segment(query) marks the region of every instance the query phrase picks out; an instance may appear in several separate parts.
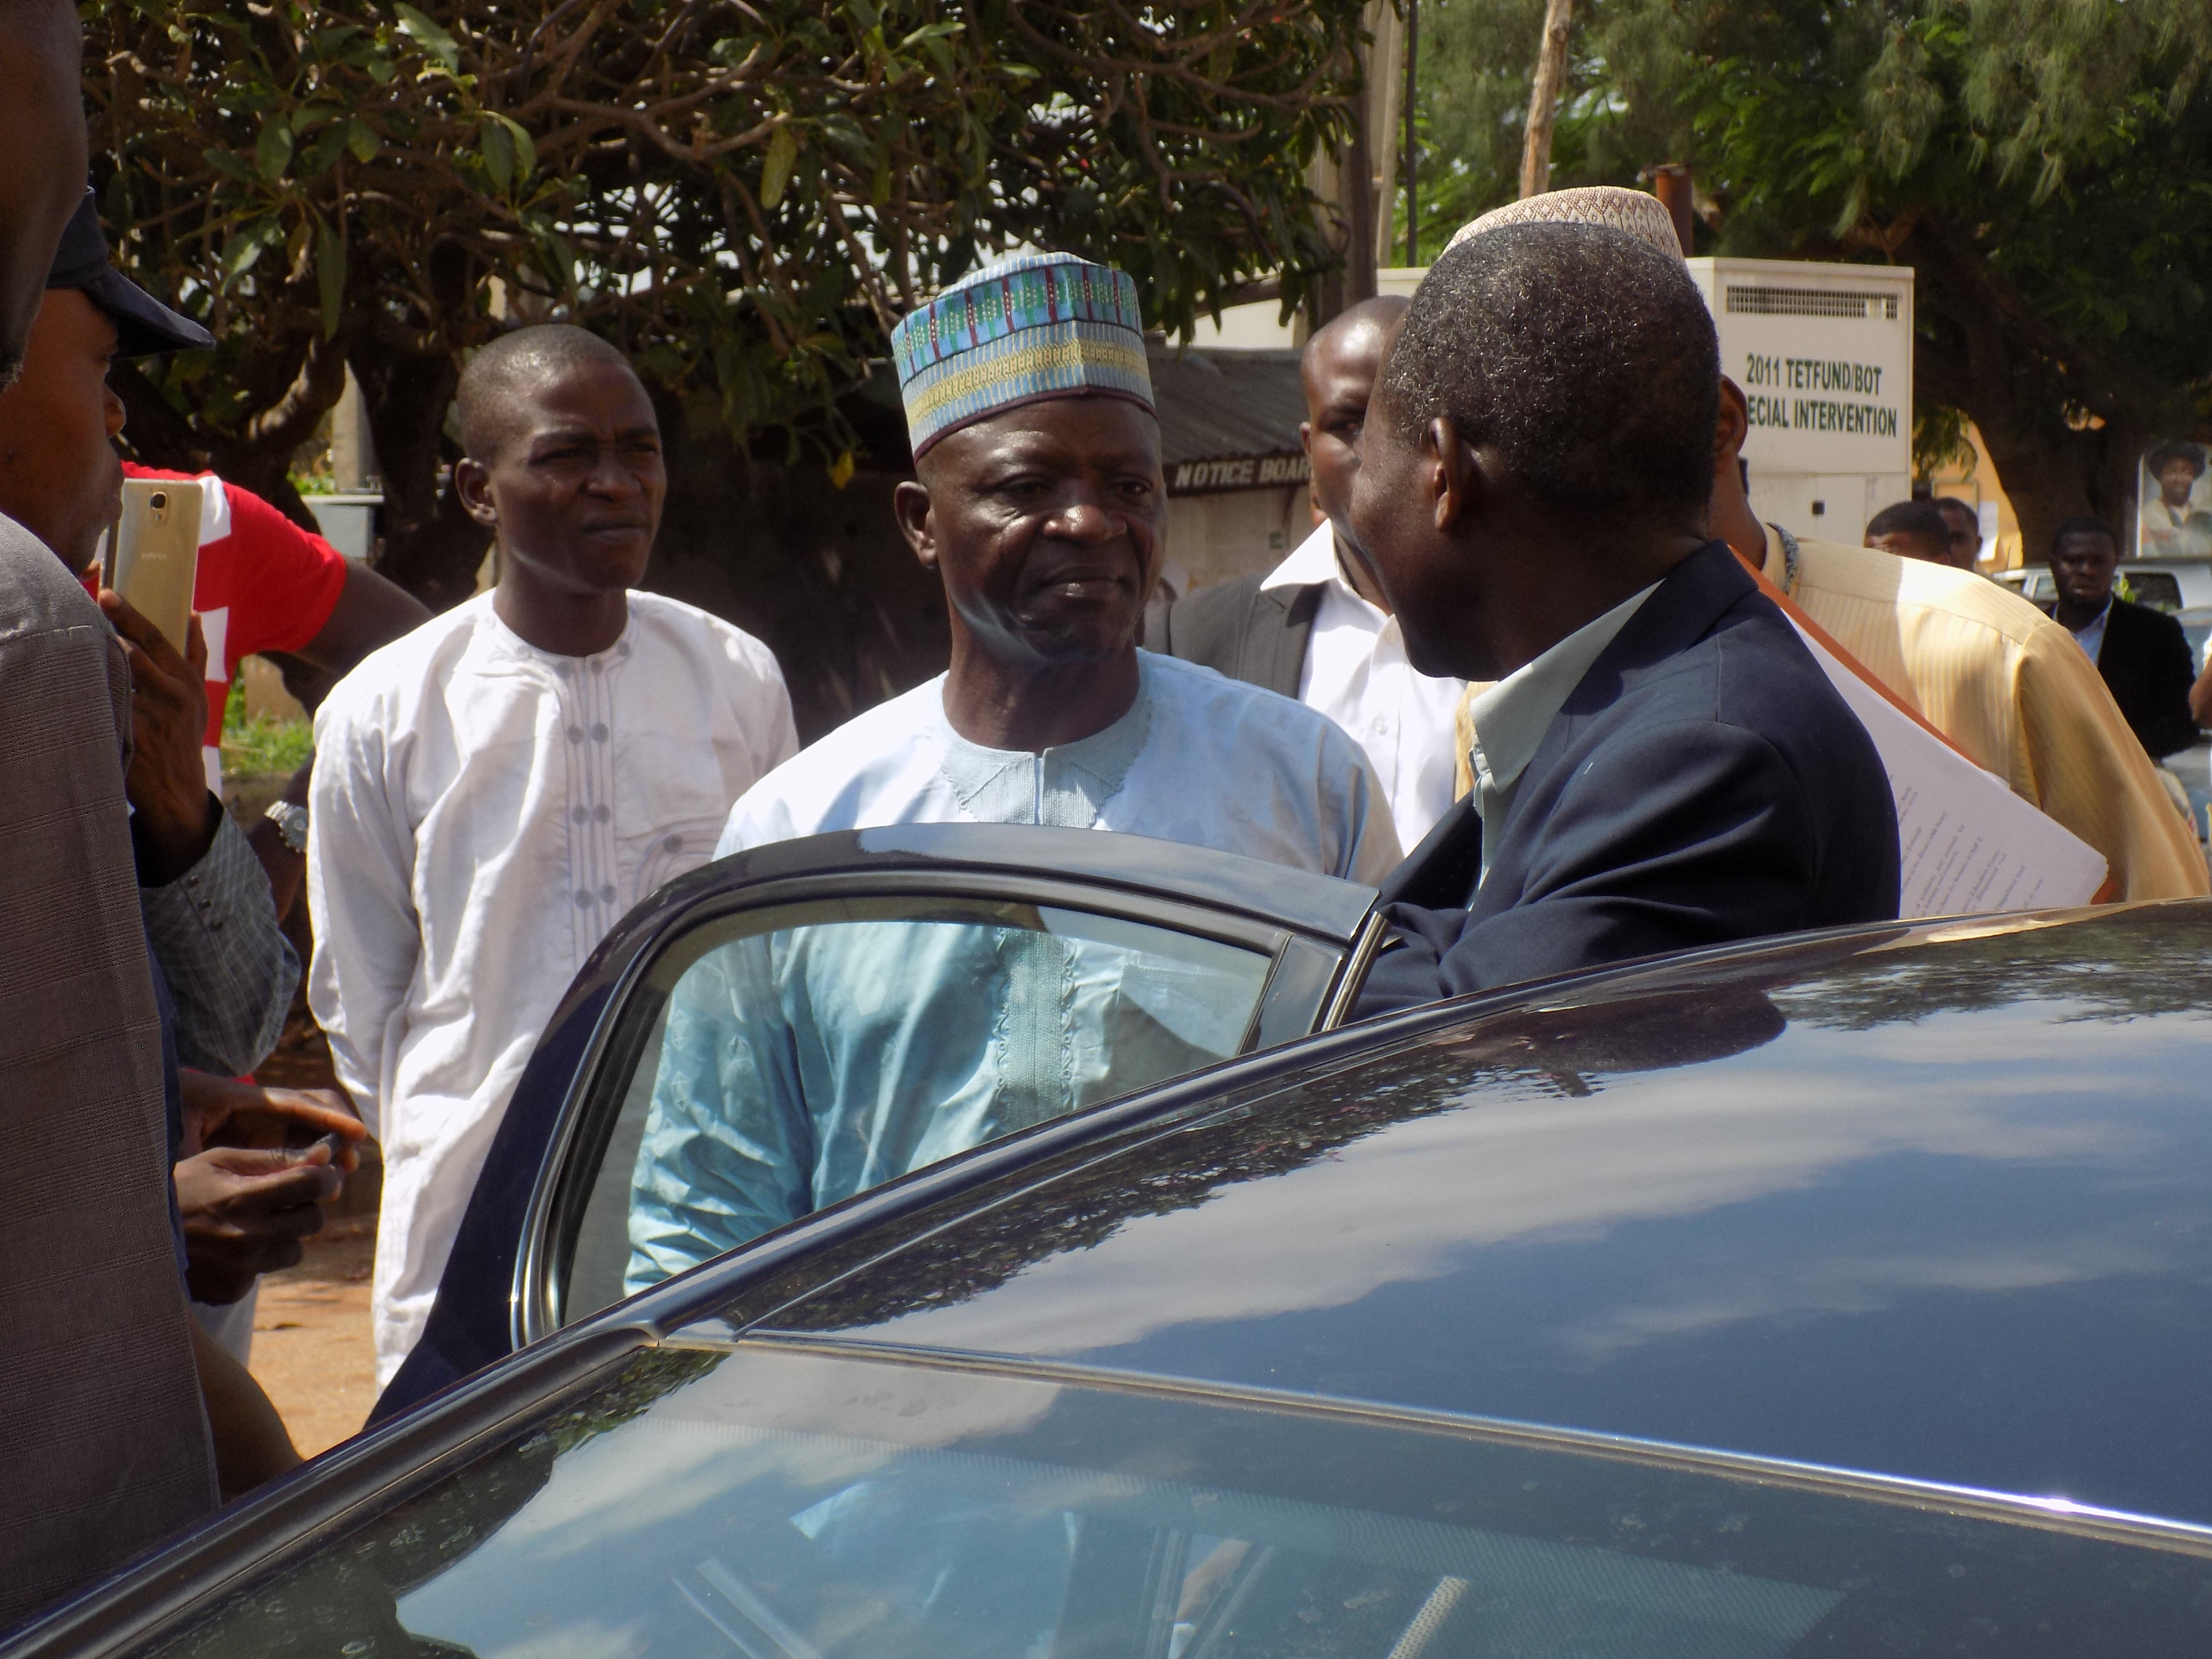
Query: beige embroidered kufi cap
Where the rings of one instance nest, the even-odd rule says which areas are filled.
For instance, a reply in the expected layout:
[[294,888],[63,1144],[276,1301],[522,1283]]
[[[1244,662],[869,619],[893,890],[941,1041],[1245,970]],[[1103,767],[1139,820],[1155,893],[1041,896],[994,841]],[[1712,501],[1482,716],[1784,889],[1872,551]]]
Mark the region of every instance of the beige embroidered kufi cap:
[[1485,232],[1510,225],[1544,222],[1567,222],[1603,226],[1631,234],[1680,259],[1683,254],[1670,213],[1656,197],[1641,191],[1604,185],[1565,189],[1524,198],[1492,210],[1462,226],[1452,237],[1447,249]]

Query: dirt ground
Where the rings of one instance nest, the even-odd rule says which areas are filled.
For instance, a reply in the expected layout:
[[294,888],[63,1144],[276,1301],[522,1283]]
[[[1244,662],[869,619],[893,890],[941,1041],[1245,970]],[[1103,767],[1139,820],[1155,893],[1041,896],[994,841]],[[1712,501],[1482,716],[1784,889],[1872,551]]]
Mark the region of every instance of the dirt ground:
[[301,1455],[311,1456],[357,1431],[376,1399],[368,1296],[374,1243],[373,1217],[335,1220],[307,1244],[301,1265],[261,1280],[250,1368],[277,1408]]
[[[276,1407],[301,1454],[311,1456],[357,1431],[375,1399],[369,1297],[374,1222],[380,1190],[381,1164],[371,1142],[341,1197],[327,1207],[325,1229],[307,1243],[301,1266],[261,1280],[250,1368]],[[336,1087],[327,1043],[307,1009],[303,982],[275,1051],[255,1072],[264,1085],[306,1088]],[[226,795],[237,821],[248,828],[286,782],[281,775],[234,777],[226,780]],[[285,920],[285,929],[302,963],[313,954],[306,905],[301,902]]]

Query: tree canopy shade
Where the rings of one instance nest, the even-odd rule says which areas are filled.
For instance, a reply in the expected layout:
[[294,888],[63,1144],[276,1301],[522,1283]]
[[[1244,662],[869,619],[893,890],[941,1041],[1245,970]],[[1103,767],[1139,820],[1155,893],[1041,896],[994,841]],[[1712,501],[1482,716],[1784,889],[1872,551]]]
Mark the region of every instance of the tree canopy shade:
[[[2212,432],[2212,8],[2195,0],[1612,0],[1579,17],[1554,149],[1553,185],[1636,181],[1640,170],[1668,160],[1691,163],[1713,208],[1698,252],[1905,263],[1917,270],[1918,428],[1931,448],[1957,432],[1960,413],[1977,422],[2021,518],[2031,560],[2065,516],[2096,511],[2124,527],[2133,513],[2136,457],[2158,435]],[[1430,0],[1422,35],[1441,63],[1422,76],[1424,243],[1431,254],[1465,217],[1509,199],[1543,0]]]
[[517,317],[580,320],[626,346],[650,381],[716,419],[741,445],[779,434],[788,454],[818,453],[842,482],[859,440],[853,394],[897,315],[994,249],[1034,243],[1115,261],[1136,276],[1153,325],[1179,331],[1249,280],[1279,273],[1286,305],[1338,258],[1305,174],[1309,162],[1347,137],[1359,85],[1358,1],[1180,5],[763,0],[544,0],[493,4],[121,0],[86,7],[88,86],[106,216],[126,267],[216,331],[216,350],[119,371],[132,444],[152,460],[214,466],[283,501],[289,458],[339,396],[348,362],[362,386],[387,493],[386,570],[434,602],[465,592],[483,544],[439,480],[454,450],[445,423],[462,353]]

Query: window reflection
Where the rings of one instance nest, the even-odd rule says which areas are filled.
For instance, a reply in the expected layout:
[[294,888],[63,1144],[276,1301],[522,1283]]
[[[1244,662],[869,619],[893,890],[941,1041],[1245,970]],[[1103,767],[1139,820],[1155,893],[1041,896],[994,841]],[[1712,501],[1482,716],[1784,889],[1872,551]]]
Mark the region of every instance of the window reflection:
[[1481,1659],[1532,1655],[1765,1659],[1796,1653],[1987,1656],[2162,1650],[2201,1624],[2212,1538],[1890,1492],[1804,1472],[1784,1479],[1664,1448],[1601,1447],[1518,1429],[1164,1397],[1133,1389],[741,1345],[730,1352],[659,1352],[635,1360],[610,1389],[257,1587],[161,1646],[166,1653],[475,1654],[483,1659],[739,1654],[762,1659]]
[[822,1207],[970,1147],[1232,1055],[1243,1045],[1272,965],[1267,954],[1160,927],[1062,908],[979,902],[882,900],[727,921],[687,944],[667,985],[665,1006],[641,1048],[579,1237],[567,1313],[570,1319],[647,1287]]

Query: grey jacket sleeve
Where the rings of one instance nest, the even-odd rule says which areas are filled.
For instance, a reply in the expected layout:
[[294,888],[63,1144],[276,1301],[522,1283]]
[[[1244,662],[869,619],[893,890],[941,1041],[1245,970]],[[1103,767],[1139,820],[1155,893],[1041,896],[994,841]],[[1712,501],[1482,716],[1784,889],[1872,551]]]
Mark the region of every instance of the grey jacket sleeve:
[[278,1039],[301,975],[299,960],[280,930],[265,872],[242,832],[227,812],[206,854],[186,875],[164,887],[139,890],[148,936],[172,991],[177,1014],[176,1034],[180,1060],[190,1067],[226,1075],[244,1075],[266,1058]]

